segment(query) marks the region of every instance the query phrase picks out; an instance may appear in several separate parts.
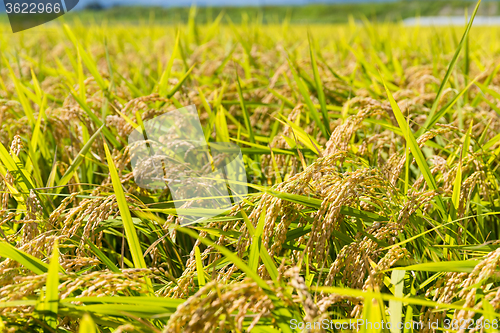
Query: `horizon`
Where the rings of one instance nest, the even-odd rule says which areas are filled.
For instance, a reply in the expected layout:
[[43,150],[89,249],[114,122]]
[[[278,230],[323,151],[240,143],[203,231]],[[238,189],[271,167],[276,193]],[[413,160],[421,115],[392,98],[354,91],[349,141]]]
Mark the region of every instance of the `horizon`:
[[[142,1],[134,0],[114,0],[110,1],[94,0],[80,0],[74,10],[82,10],[86,7],[93,4],[99,5],[105,8],[109,8],[117,6],[130,6],[153,7],[164,7],[168,8],[183,7],[190,7],[194,5],[201,7],[253,7],[276,6],[304,6],[316,4],[346,4],[351,3],[355,4],[370,3],[391,3],[401,1],[399,0],[241,0],[237,1],[227,0],[173,0],[168,2],[161,0],[146,0]],[[0,11],[5,11],[5,6],[3,1],[0,1]],[[491,0],[494,1],[500,1],[500,0]]]
[[[73,10],[78,11],[84,10],[91,5],[101,6],[104,10],[115,7],[151,7],[174,8],[188,8],[192,6],[196,6],[202,8],[211,7],[215,8],[262,7],[297,7],[313,5],[346,5],[351,4],[355,5],[368,4],[372,4],[416,2],[422,2],[419,0],[236,0],[173,0],[169,1],[159,0],[145,0],[141,1],[135,0],[113,0],[109,1],[99,0],[80,0]],[[0,12],[5,12],[5,6],[4,1],[0,1]],[[500,2],[500,0],[483,0],[483,3]],[[445,0],[437,0],[433,2],[449,3],[451,1]],[[474,3],[474,0],[461,0],[464,1]]]
[[236,1],[232,0],[175,0],[166,2],[162,0],[147,0],[143,1],[131,0],[115,0],[111,1],[91,0],[81,0],[75,9],[79,10],[84,9],[84,7],[93,3],[97,3],[107,8],[115,6],[148,6],[171,7],[190,7],[194,5],[202,7],[235,7],[250,6],[254,7],[271,6],[303,6],[313,4],[337,4],[354,3],[395,2],[399,0],[240,0]]

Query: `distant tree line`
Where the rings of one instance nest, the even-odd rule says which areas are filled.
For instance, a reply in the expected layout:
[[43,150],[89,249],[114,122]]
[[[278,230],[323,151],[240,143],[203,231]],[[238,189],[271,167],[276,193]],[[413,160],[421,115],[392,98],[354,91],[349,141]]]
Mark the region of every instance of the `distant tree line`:
[[105,9],[105,6],[100,3],[102,2],[97,1],[93,1],[89,3],[83,8],[86,10],[96,11],[100,11]]

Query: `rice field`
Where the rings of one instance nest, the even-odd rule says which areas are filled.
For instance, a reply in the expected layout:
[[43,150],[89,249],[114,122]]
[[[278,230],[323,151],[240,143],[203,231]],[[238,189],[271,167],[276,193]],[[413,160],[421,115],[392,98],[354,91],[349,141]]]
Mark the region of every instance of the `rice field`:
[[[500,318],[500,27],[405,27],[400,23],[373,23],[367,20],[339,25],[263,25],[250,17],[235,26],[221,15],[210,24],[198,25],[193,11],[186,25],[168,26],[145,22],[135,25],[79,22],[63,25],[54,24],[12,35],[7,25],[0,26],[0,187],[0,331],[9,332],[438,332],[499,332]],[[173,110],[195,104],[205,136],[210,142],[231,142],[240,145],[250,192],[244,200],[219,215],[185,225],[177,214],[170,191],[141,189],[134,180],[126,137],[142,123]]]

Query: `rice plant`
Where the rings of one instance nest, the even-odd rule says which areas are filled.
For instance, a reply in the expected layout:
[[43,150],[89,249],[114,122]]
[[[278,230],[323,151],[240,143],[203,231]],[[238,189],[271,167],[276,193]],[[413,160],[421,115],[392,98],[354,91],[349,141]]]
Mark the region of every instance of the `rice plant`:
[[[500,28],[468,25],[453,28],[405,27],[399,23],[374,23],[367,20],[340,25],[262,25],[258,19],[245,19],[237,26],[221,15],[210,24],[198,25],[194,8],[187,24],[173,27],[144,22],[135,26],[77,21],[11,35],[6,25],[1,27],[0,96],[0,170],[1,176],[0,249],[0,328],[6,332],[291,332],[307,331],[418,332],[456,331],[498,332],[500,305],[500,64]],[[196,106],[207,141],[225,141],[240,145],[248,180],[249,196],[222,214],[185,225],[177,213],[169,190],[143,189],[134,181],[127,138],[141,123],[192,103]]]

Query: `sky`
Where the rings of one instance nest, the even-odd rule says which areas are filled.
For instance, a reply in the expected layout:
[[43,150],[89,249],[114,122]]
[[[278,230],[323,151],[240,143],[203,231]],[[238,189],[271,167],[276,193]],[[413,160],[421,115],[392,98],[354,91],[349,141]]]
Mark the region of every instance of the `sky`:
[[[127,5],[131,6],[136,5],[157,6],[174,7],[188,7],[194,4],[201,6],[250,6],[279,5],[297,5],[297,6],[315,3],[352,3],[375,2],[386,2],[397,1],[395,0],[79,0],[79,3],[75,9],[83,9],[86,5],[97,2],[104,6],[121,5]],[[4,0],[0,0],[0,12],[5,12]],[[38,1],[36,0],[26,0],[29,3]],[[25,2],[18,0],[13,0],[19,2]]]
[[[173,6],[189,6],[195,3],[201,6],[225,6],[238,5],[242,6],[247,5],[304,5],[310,3],[331,3],[354,2],[374,2],[378,0],[367,0],[110,0],[104,1],[97,1],[103,4],[139,5],[137,4],[146,5]],[[97,0],[81,0],[77,8],[83,8],[85,5],[96,1]]]

